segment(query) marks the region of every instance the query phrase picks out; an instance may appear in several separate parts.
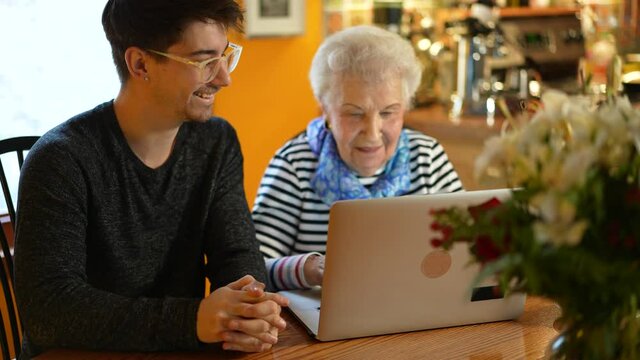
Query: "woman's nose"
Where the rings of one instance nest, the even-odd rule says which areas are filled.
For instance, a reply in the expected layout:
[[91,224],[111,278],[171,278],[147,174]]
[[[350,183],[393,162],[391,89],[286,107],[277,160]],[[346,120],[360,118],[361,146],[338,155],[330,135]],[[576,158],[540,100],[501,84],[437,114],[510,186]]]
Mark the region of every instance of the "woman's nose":
[[381,138],[382,120],[379,115],[376,114],[368,118],[366,122],[364,127],[363,132],[366,138],[370,140],[378,140]]

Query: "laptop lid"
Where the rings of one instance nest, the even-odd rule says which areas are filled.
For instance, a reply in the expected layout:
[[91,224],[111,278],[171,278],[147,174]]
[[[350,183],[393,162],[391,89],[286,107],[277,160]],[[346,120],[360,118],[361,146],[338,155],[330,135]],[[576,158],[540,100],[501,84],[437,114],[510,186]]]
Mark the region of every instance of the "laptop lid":
[[431,209],[477,205],[493,197],[503,200],[510,196],[510,189],[500,189],[444,194],[408,196],[378,199],[339,201],[331,207],[320,311],[318,304],[319,290],[283,292],[290,300],[290,308],[320,340],[325,341],[512,319],[520,315],[524,308],[525,295],[518,294],[503,298],[492,291],[494,283],[487,282],[471,290],[471,285],[479,270],[478,265],[471,265],[467,245],[457,243],[449,252],[431,247],[431,238],[442,236],[431,229]]

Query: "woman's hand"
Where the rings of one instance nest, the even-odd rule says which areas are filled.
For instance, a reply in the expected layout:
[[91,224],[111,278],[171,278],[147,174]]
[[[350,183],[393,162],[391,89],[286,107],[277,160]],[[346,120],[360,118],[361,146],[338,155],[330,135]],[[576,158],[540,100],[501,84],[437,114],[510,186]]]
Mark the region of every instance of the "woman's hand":
[[306,259],[303,270],[306,282],[311,286],[322,285],[322,282],[324,270],[324,263],[325,257],[322,255],[313,254]]
[[223,349],[251,352],[268,350],[278,341],[278,332],[286,328],[286,322],[280,317],[281,307],[288,305],[288,300],[279,294],[264,292],[264,284],[257,281],[251,276],[247,275],[239,280],[216,290],[206,298],[201,301],[197,315],[197,338],[204,343],[223,342]]

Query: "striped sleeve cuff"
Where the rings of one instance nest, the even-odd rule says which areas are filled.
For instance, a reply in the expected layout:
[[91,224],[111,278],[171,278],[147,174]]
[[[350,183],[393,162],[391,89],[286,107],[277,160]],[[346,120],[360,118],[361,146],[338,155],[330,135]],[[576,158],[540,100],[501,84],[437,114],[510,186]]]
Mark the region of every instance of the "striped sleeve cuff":
[[308,257],[321,254],[314,252],[303,254],[283,257],[265,260],[269,278],[269,281],[273,287],[277,290],[306,289],[311,287],[307,282],[304,276],[304,265]]

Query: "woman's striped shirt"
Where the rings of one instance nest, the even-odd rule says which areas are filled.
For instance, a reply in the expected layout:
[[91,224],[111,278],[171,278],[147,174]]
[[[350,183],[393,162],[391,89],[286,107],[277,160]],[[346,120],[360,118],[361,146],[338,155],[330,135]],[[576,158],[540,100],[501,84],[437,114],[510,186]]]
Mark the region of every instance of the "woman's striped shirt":
[[[278,290],[308,287],[303,275],[303,263],[312,252],[325,253],[330,207],[319,198],[310,186],[310,181],[316,169],[318,159],[309,146],[305,131],[283,145],[271,160],[266,170],[259,187],[252,214],[261,251],[266,259],[269,282]],[[406,195],[462,191],[462,185],[457,174],[440,144],[435,139],[413,130],[405,129],[409,140],[411,175],[411,186]],[[372,185],[383,170],[371,177],[359,178],[364,187]]]

